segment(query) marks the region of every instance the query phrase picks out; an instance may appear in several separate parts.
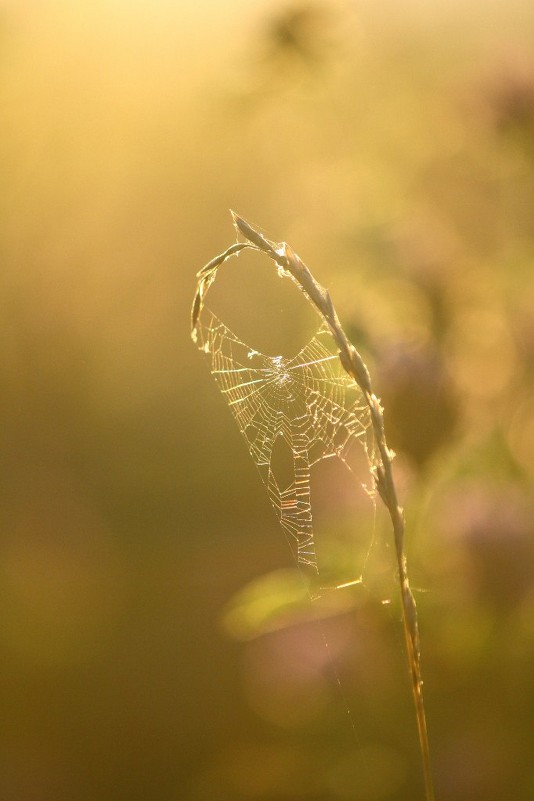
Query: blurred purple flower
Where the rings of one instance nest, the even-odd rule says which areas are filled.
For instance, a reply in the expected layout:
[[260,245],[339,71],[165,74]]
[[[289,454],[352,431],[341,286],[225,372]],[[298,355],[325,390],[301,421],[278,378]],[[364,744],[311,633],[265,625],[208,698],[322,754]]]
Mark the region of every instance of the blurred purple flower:
[[409,457],[419,470],[423,469],[436,452],[454,437],[459,415],[458,403],[451,379],[437,350],[429,346],[414,347],[404,343],[397,343],[390,346],[380,357],[380,390],[385,409],[387,431],[391,446]]
[[465,553],[471,587],[479,597],[502,608],[517,605],[534,587],[534,502],[519,488],[514,486],[482,485],[464,488],[449,498],[448,509],[448,518],[452,532]]

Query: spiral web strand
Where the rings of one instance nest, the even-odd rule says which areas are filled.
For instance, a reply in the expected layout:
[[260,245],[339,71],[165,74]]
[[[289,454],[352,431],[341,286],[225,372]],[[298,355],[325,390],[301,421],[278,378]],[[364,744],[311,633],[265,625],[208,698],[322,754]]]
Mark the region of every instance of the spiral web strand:
[[[197,329],[197,346],[211,358],[211,372],[235,419],[268,492],[272,505],[289,541],[299,566],[307,567],[318,573],[311,509],[310,472],[313,465],[323,459],[336,456],[350,468],[348,458],[352,447],[364,448],[369,464],[373,463],[370,414],[359,387],[347,374],[342,367],[327,324],[323,323],[311,340],[294,357],[266,356],[245,344],[208,309],[204,307]],[[288,447],[292,458],[291,479],[282,474],[272,456],[280,437]]]

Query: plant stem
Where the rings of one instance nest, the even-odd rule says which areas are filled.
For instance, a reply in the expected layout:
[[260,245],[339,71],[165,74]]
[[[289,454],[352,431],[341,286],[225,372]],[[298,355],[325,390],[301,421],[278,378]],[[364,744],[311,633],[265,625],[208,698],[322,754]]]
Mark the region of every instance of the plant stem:
[[198,321],[205,295],[213,282],[221,265],[229,258],[247,248],[263,252],[271,258],[282,272],[295,282],[328,326],[339,351],[339,357],[343,367],[359,386],[367,403],[379,458],[374,459],[371,468],[376,488],[389,513],[393,530],[407,657],[416,715],[425,787],[425,801],[435,801],[421,675],[419,635],[416,604],[410,588],[404,547],[405,527],[404,511],[398,503],[392,468],[394,453],[387,445],[382,406],[373,391],[368,370],[361,356],[348,339],[342,328],[328,291],[319,284],[301,260],[286,243],[275,243],[268,240],[250,224],[232,212],[235,227],[248,241],[244,243],[238,242],[208,263],[198,274],[198,284],[192,310],[192,337],[196,342]]
[[434,801],[435,797],[431,770],[429,746],[421,676],[419,635],[416,603],[410,588],[404,547],[405,525],[404,511],[398,503],[392,468],[393,452],[387,445],[382,408],[379,399],[373,394],[369,373],[363,359],[348,339],[342,328],[329,294],[314,278],[307,267],[286,243],[276,244],[266,239],[247,222],[233,213],[235,226],[255,248],[264,251],[281,269],[289,274],[308,298],[326,322],[339,349],[340,360],[347,373],[355,380],[362,390],[370,412],[374,435],[380,458],[372,469],[376,488],[389,513],[393,529],[403,620],[403,627],[417,723],[424,778],[426,801]]

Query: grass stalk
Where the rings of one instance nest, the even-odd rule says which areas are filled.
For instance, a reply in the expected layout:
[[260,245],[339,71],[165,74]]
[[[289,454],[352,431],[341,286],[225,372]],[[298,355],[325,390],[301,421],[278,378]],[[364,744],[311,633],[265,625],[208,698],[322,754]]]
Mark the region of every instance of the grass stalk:
[[405,522],[404,512],[398,501],[392,468],[394,453],[388,446],[385,432],[383,410],[379,400],[373,391],[369,372],[361,356],[348,339],[341,325],[328,291],[317,282],[309,270],[288,244],[269,241],[250,224],[232,212],[235,228],[248,242],[238,242],[207,264],[198,275],[198,285],[192,312],[192,337],[196,340],[196,330],[204,296],[215,278],[219,268],[229,257],[246,248],[264,252],[287,276],[291,277],[326,322],[339,351],[340,360],[345,371],[356,381],[362,392],[369,409],[378,455],[371,468],[376,489],[388,511],[393,531],[406,651],[416,716],[425,788],[425,801],[434,801],[435,797],[431,769],[430,756],[422,682],[417,608],[409,583],[406,557],[404,552]]

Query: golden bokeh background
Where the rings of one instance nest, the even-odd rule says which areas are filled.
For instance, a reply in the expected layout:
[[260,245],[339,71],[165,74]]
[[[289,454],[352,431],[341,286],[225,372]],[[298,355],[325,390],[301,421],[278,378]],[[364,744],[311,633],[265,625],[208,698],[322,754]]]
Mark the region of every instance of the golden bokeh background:
[[[349,580],[374,531],[379,556],[366,566],[365,585],[326,593],[322,607],[303,601],[287,547],[243,442],[188,332],[196,270],[234,240],[229,207],[262,227],[270,238],[288,240],[331,293],[348,332],[367,355],[382,399],[408,522],[407,551],[420,612],[425,685],[437,794],[444,801],[527,801],[534,796],[534,10],[532,1],[246,0],[94,0],[5,0],[0,4],[2,141],[0,317],[2,370],[0,595],[1,599],[0,797],[5,801],[401,801],[424,797],[392,567],[387,562],[388,523],[368,505],[352,499],[340,475],[323,476],[317,486],[320,530],[338,535],[339,580]],[[310,322],[278,296],[280,283],[240,259],[241,274],[228,267],[217,298],[250,344],[285,335],[289,353]]]

